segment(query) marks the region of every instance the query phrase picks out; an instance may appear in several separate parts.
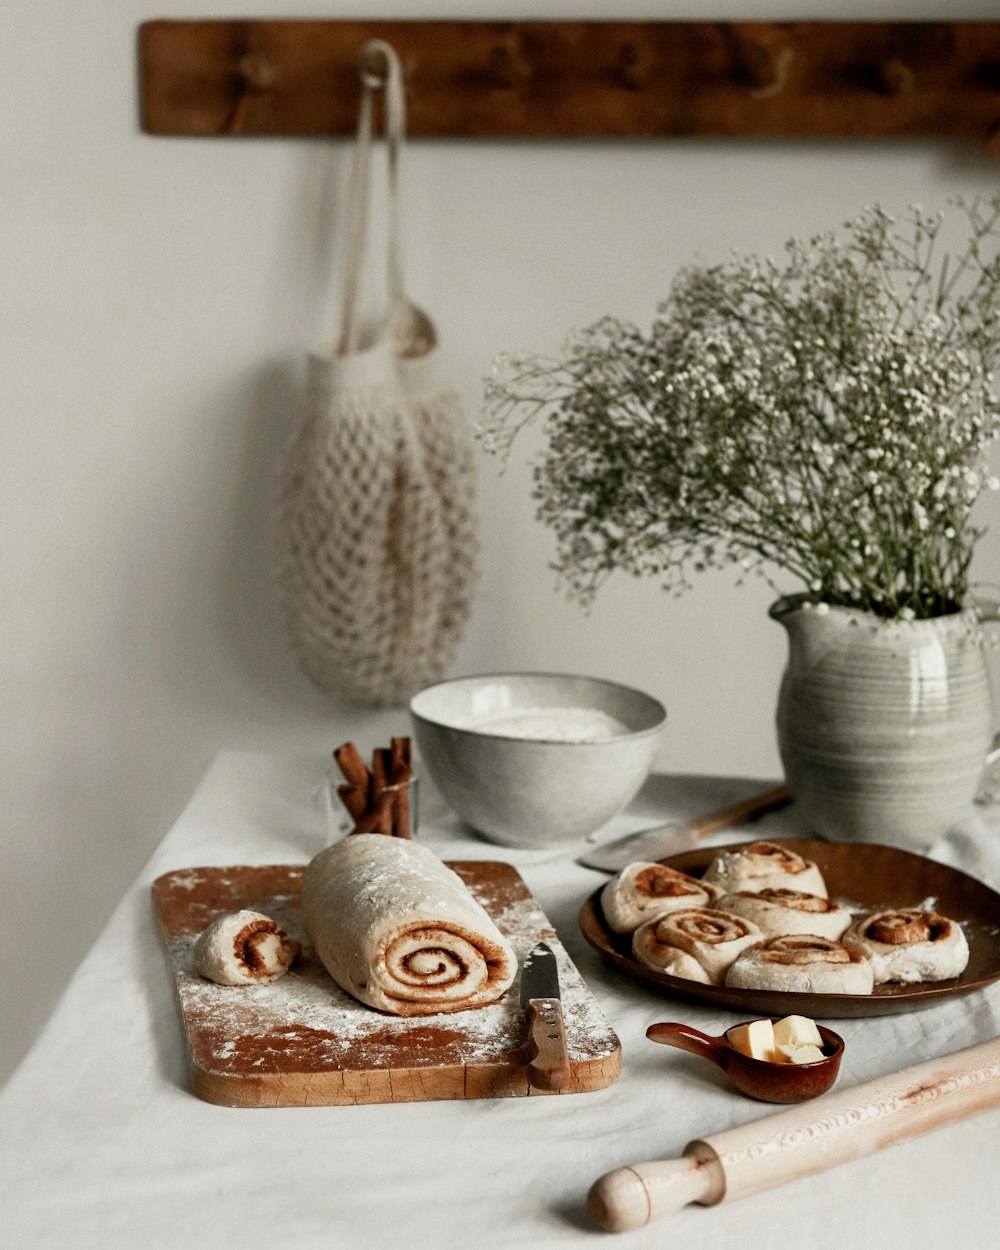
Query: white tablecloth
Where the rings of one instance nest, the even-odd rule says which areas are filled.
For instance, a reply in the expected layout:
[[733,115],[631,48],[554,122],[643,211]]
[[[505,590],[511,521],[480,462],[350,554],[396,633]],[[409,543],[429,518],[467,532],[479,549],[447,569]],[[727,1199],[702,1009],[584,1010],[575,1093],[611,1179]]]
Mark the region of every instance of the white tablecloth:
[[[577,927],[578,906],[604,878],[577,865],[569,852],[512,852],[469,834],[425,786],[419,837],[446,859],[500,858],[515,864],[547,913],[623,1042],[623,1076],[605,1090],[572,1096],[297,1109],[236,1110],[205,1104],[190,1093],[178,1013],[152,915],[149,885],[162,872],[195,865],[305,862],[328,840],[318,791],[326,774],[326,759],[229,753],[221,755],[80,968],[41,1038],[0,1095],[0,1244],[16,1249],[148,1246],[208,1250],[234,1246],[455,1248],[591,1246],[715,1248],[961,1245],[966,1250],[994,1247],[1000,1222],[1000,1111],[985,1112],[864,1159],[741,1201],[685,1210],[633,1234],[600,1234],[588,1221],[583,1201],[593,1179],[620,1164],[677,1156],[689,1140],[775,1111],[731,1092],[720,1072],[699,1060],[645,1040],[645,1028],[655,1020],[679,1019],[716,1034],[735,1021],[731,1013],[674,1000],[619,973],[586,945]],[[829,1023],[849,1042],[839,1088],[1000,1034],[1000,984],[914,1014]],[[656,777],[608,835],[666,818],[694,815],[763,786],[754,780]],[[933,850],[933,855],[1000,887],[1000,808],[976,808],[965,825]],[[761,833],[797,833],[792,808],[754,826]]]

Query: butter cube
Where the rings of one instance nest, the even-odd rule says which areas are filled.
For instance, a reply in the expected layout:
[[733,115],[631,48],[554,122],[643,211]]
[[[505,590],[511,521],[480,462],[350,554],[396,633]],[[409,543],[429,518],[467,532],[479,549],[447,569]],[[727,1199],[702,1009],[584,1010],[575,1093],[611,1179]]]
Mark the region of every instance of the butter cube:
[[779,1061],[800,1064],[820,1061],[826,1057],[821,1049],[814,1045],[793,1046],[781,1045],[776,1048],[775,1056]]
[[774,1027],[769,1019],[754,1020],[748,1024],[736,1026],[727,1031],[726,1035],[730,1045],[741,1054],[753,1058],[768,1061],[773,1060],[775,1047]]
[[784,1046],[807,1046],[822,1047],[823,1043],[822,1037],[814,1021],[801,1015],[790,1015],[776,1022],[773,1028],[775,1045],[779,1047]]

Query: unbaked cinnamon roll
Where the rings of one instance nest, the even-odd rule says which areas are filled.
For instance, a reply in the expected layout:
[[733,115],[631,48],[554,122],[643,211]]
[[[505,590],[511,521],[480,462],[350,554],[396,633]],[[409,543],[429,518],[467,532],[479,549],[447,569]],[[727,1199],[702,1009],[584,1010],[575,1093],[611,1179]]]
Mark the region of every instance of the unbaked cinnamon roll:
[[261,913],[246,909],[218,918],[199,937],[194,947],[193,962],[195,970],[205,978],[222,985],[238,985],[259,984],[274,981],[285,973],[301,949],[300,944],[289,937],[276,921]]
[[654,965],[659,971],[675,977],[703,984],[712,984],[711,980],[704,968],[695,957],[681,950],[674,948],[662,948],[662,962]]
[[935,912],[917,909],[898,909],[871,913],[855,921],[843,941],[870,959],[877,984],[892,982],[909,983],[939,981],[958,976],[967,966],[969,955],[968,943],[961,925]]
[[303,919],[319,958],[336,983],[360,1001],[396,1016],[416,1016],[480,1007],[497,1000],[511,986],[519,966],[512,946],[460,877],[427,848],[411,840],[377,834],[353,834],[319,853],[307,866],[303,881]]
[[691,907],[712,905],[719,895],[718,888],[677,870],[652,862],[640,861],[629,865],[607,883],[601,894],[601,906],[608,925],[617,933],[631,933],[646,921],[669,912]]
[[766,888],[757,892],[743,891],[722,896],[718,903],[719,908],[754,921],[767,937],[795,934],[812,934],[836,940],[840,939],[851,923],[852,917],[849,911],[834,900],[798,890],[783,888]]
[[747,891],[757,892],[766,888],[789,888],[827,898],[828,891],[820,869],[814,862],[806,860],[795,852],[771,842],[759,841],[737,850],[721,852],[711,863],[704,874],[705,881],[718,887],[723,894]]
[[775,937],[744,950],[729,969],[725,984],[737,988],[828,994],[870,994],[875,983],[871,964],[861,953],[837,941],[818,936],[801,934]]
[[686,975],[678,968],[691,967],[685,962],[678,962],[678,952],[695,960],[704,973],[704,978],[689,977],[718,985],[724,982],[727,970],[740,953],[763,937],[759,928],[750,921],[714,908],[690,908],[652,919],[638,928],[633,935],[633,956],[644,965],[679,976]]

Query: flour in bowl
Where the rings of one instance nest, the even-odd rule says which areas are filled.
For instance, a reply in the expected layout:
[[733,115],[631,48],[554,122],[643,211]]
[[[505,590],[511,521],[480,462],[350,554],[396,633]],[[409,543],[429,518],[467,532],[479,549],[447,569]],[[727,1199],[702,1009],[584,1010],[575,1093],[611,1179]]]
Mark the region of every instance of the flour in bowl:
[[596,741],[628,733],[628,726],[600,710],[587,707],[540,707],[525,709],[511,709],[492,712],[465,719],[458,723],[459,728],[486,732],[501,737],[560,742],[583,742]]

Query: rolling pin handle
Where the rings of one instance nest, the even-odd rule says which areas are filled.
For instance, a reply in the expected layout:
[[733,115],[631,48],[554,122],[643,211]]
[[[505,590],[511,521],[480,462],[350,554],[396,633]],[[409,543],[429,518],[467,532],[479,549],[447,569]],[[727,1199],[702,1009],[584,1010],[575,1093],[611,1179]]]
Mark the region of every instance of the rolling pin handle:
[[673,1213],[693,1202],[712,1204],[720,1200],[721,1168],[717,1176],[709,1161],[693,1153],[676,1160],[647,1162],[613,1170],[598,1179],[588,1193],[587,1208],[591,1217],[600,1228],[612,1232],[630,1231],[642,1227],[661,1215]]

